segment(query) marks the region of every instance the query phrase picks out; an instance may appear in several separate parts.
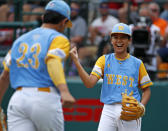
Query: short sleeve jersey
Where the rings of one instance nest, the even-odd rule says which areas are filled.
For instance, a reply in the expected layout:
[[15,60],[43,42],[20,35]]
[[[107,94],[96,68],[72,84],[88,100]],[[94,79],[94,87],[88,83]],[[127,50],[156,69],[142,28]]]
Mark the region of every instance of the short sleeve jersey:
[[150,79],[143,63],[140,59],[136,58],[135,57],[128,54],[127,58],[122,60],[115,57],[114,53],[110,54],[101,56],[97,61],[91,73],[91,74],[96,76],[98,79],[103,78],[103,83],[101,93],[101,101],[106,104],[110,104],[114,103],[121,102],[122,98],[122,97],[121,93],[126,91],[125,90],[126,88],[128,93],[130,93],[132,91],[134,92],[133,95],[139,102],[141,98],[139,93],[138,88],[140,88],[142,89],[152,85],[153,84]]
[[[48,73],[47,69],[46,60],[52,57],[56,58],[62,61],[63,64],[64,60],[64,59],[68,57],[70,48],[70,44],[68,39],[62,34],[58,32],[55,30],[47,28],[37,28],[23,35],[15,41],[13,45],[11,51],[11,55],[9,52],[8,54],[4,61],[4,66],[6,70],[10,70],[10,79],[12,87],[12,88],[16,88],[21,86],[28,87],[43,87],[54,86],[54,85]],[[10,60],[10,65],[9,63]]]

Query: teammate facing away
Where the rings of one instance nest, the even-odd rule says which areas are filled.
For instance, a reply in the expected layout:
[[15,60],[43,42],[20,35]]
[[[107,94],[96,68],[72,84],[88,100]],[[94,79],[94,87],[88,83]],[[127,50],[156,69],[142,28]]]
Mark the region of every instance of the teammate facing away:
[[[62,33],[66,27],[71,27],[72,25],[70,18],[70,7],[64,1],[60,0],[52,0],[47,4],[45,8],[45,12],[43,18],[43,22],[42,26],[31,31],[23,35],[14,42],[11,51],[11,53],[9,52],[5,59],[4,64],[5,69],[2,74],[2,78],[6,79],[6,84],[0,80],[0,83],[4,83],[0,87],[6,89],[9,83],[8,76],[10,76],[11,87],[16,90],[10,100],[7,111],[8,119],[8,131],[64,131],[64,120],[63,116],[62,105],[68,107],[72,107],[75,101],[74,97],[70,93],[67,86],[65,79],[63,68],[63,60],[69,56],[70,45],[69,41]],[[2,93],[0,97],[2,99]],[[62,98],[62,104],[60,103]]]
[[[80,76],[84,84],[88,88],[92,88],[97,82],[101,78],[103,78],[103,83],[101,91],[101,95],[100,99],[104,104],[98,128],[98,131],[141,131],[141,117],[137,120],[125,121],[120,119],[122,108],[121,102],[122,98],[121,94],[125,92],[126,88],[129,95],[133,90],[133,97],[143,104],[145,106],[149,100],[151,92],[149,87],[152,83],[148,75],[143,63],[140,59],[134,57],[127,53],[127,49],[131,41],[131,32],[127,24],[119,23],[114,26],[111,33],[111,42],[114,48],[114,53],[109,54],[99,57],[90,75],[87,74],[83,68],[78,60],[78,56],[76,48],[73,48],[70,52],[71,57],[75,64],[78,70]],[[139,93],[138,88],[142,89],[142,99]]]

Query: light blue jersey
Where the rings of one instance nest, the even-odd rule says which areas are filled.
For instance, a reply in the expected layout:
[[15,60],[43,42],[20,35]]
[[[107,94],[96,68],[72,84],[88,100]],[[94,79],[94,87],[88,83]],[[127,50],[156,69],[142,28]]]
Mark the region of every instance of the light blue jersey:
[[122,93],[125,93],[125,89],[127,89],[127,93],[129,94],[132,90],[133,92],[133,97],[139,101],[140,101],[141,97],[140,98],[139,89],[137,88],[143,89],[152,85],[153,84],[150,79],[143,63],[141,60],[135,57],[128,54],[126,58],[124,59],[120,59],[116,58],[114,53],[110,54],[99,57],[99,58],[96,62],[96,63],[91,73],[91,74],[96,76],[98,79],[103,78],[103,83],[101,93],[101,99],[100,97],[101,102],[106,103],[104,104],[120,103],[122,99]]
[[[37,28],[23,35],[15,41],[12,47],[11,52],[11,56],[10,75],[10,80],[12,87],[12,88],[16,89],[18,87],[45,87],[54,86],[53,82],[49,76],[45,62],[46,57],[51,44],[53,40],[54,39],[58,37],[64,37],[63,35],[55,30],[51,29],[43,28]],[[59,54],[60,50],[57,49],[58,53],[54,50],[49,51],[52,52],[56,53],[54,54]]]
[[133,95],[139,102],[140,100],[140,95],[138,91],[138,82],[139,70],[141,63],[142,62],[138,59],[132,56],[131,56],[127,59],[123,61],[117,60],[114,55],[115,54],[105,55],[105,63],[104,74],[104,78],[101,95],[101,101],[106,104],[116,103],[117,102],[121,102],[122,98],[121,92],[125,92],[125,88],[129,94],[133,89],[134,94]]

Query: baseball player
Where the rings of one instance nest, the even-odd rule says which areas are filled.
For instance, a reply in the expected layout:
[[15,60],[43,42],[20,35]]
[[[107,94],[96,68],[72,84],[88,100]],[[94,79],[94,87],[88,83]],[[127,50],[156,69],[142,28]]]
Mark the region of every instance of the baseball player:
[[[138,109],[142,109],[144,114],[144,108],[148,101],[150,97],[150,90],[149,86],[153,85],[149,77],[142,61],[130,55],[127,51],[127,49],[131,41],[131,32],[127,24],[119,23],[114,26],[111,33],[111,42],[114,49],[114,53],[104,55],[98,58],[98,59],[90,75],[87,74],[83,68],[78,60],[78,56],[77,51],[75,47],[70,51],[71,56],[78,70],[80,76],[82,80],[87,88],[92,88],[97,82],[101,78],[103,78],[103,82],[102,87],[100,100],[104,103],[103,109],[98,128],[98,131],[140,131],[141,127],[141,118],[134,120],[125,121],[127,120],[121,120],[122,104],[122,94],[127,90],[128,95],[133,91],[133,96],[138,102],[140,108]],[[138,90],[139,88],[142,89],[142,99]]]
[[[62,33],[66,27],[71,27],[72,25],[70,18],[70,7],[64,1],[60,0],[52,0],[47,4],[45,8],[45,12],[43,18],[43,22],[42,26],[31,31],[23,35],[14,42],[11,50],[6,57],[4,61],[4,73],[1,75],[8,80],[7,76],[11,76],[10,77],[11,88],[17,89],[9,101],[7,112],[8,120],[8,131],[64,131],[64,120],[63,116],[62,105],[66,107],[72,107],[75,101],[74,97],[70,93],[67,86],[65,79],[63,68],[63,64],[64,60],[68,57],[69,53],[70,45],[69,41]],[[7,88],[7,85],[1,85],[1,88]]]

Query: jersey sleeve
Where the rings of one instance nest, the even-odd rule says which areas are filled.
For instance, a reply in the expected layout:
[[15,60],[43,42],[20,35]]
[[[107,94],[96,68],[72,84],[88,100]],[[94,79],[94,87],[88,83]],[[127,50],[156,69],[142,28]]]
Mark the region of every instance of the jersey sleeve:
[[5,70],[9,72],[9,67],[11,63],[11,50],[10,50],[5,57],[3,61],[4,70]]
[[140,66],[139,73],[139,84],[141,89],[142,87],[142,89],[150,86],[153,85],[152,81],[151,81],[149,76],[147,72],[143,63],[142,61]]
[[104,77],[104,72],[105,60],[105,56],[104,55],[98,58],[100,59],[97,60],[95,65],[91,73],[91,74],[96,76],[98,79],[99,77],[99,79]]
[[60,59],[61,61],[68,57],[69,56],[70,44],[68,39],[62,36],[57,36],[59,37],[54,38],[50,45],[46,58],[46,60],[51,57],[54,57]]

